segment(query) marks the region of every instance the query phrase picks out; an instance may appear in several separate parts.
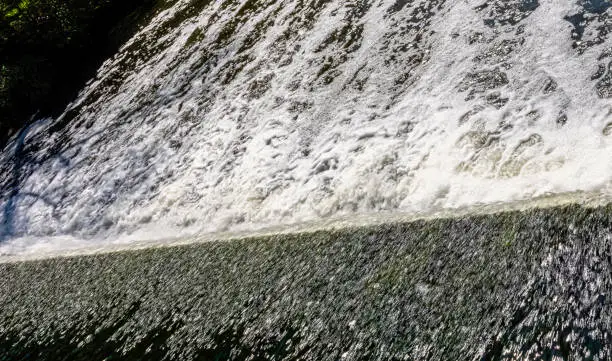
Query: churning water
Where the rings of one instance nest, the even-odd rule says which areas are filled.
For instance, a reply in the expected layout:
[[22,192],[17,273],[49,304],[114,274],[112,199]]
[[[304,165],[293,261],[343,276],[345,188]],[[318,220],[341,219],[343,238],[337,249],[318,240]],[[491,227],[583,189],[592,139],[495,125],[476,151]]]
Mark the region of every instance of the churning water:
[[612,190],[612,3],[606,0],[222,0],[177,0],[161,5],[155,17],[107,61],[60,118],[39,120],[21,132],[0,155],[1,254],[6,255],[60,248],[187,236],[217,231],[247,231],[265,227],[385,211],[419,213],[448,208],[513,201],[569,192],[609,194]]

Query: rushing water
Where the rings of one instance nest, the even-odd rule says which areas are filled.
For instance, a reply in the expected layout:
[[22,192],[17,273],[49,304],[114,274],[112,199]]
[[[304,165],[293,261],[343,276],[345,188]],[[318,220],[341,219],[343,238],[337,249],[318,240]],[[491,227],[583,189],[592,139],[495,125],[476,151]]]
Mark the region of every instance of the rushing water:
[[41,119],[22,131],[0,155],[1,255],[83,245],[188,236],[206,232],[255,230],[262,227],[376,212],[428,212],[439,209],[517,200],[574,191],[609,194],[612,175],[612,24],[612,6],[609,0],[414,0],[223,0],[168,0],[153,19],[108,60],[59,119]]

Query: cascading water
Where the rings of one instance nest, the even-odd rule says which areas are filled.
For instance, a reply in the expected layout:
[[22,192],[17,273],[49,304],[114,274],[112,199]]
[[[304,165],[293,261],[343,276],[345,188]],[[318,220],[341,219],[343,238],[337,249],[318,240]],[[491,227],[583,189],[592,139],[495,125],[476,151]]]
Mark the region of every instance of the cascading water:
[[612,174],[612,24],[612,2],[604,0],[505,0],[483,1],[433,0],[355,0],[182,0],[163,3],[157,15],[100,68],[97,75],[58,119],[40,119],[22,132],[0,155],[1,256],[49,249],[188,236],[206,232],[255,230],[262,227],[384,211],[420,213],[440,209],[517,200],[568,192],[610,193]]

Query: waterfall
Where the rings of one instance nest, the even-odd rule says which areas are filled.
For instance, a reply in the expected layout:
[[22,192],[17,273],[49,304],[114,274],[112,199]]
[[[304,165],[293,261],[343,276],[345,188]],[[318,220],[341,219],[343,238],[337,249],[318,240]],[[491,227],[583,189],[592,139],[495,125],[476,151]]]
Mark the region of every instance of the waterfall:
[[486,204],[499,204],[553,195],[580,193],[608,195],[612,185],[612,3],[598,0],[413,0],[181,0],[163,2],[153,17],[111,58],[107,60],[60,117],[34,123],[0,153],[0,189],[1,255],[70,247],[178,238],[224,231],[255,231],[262,228],[370,214],[423,213]]

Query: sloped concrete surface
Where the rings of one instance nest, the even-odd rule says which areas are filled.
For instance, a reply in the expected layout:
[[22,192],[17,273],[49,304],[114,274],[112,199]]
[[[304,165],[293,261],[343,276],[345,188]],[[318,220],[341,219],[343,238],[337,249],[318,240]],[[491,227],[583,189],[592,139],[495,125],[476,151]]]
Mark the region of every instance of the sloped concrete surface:
[[0,264],[0,360],[604,360],[610,358],[611,331],[612,205],[589,208],[576,205],[543,209],[326,231],[85,256]]

